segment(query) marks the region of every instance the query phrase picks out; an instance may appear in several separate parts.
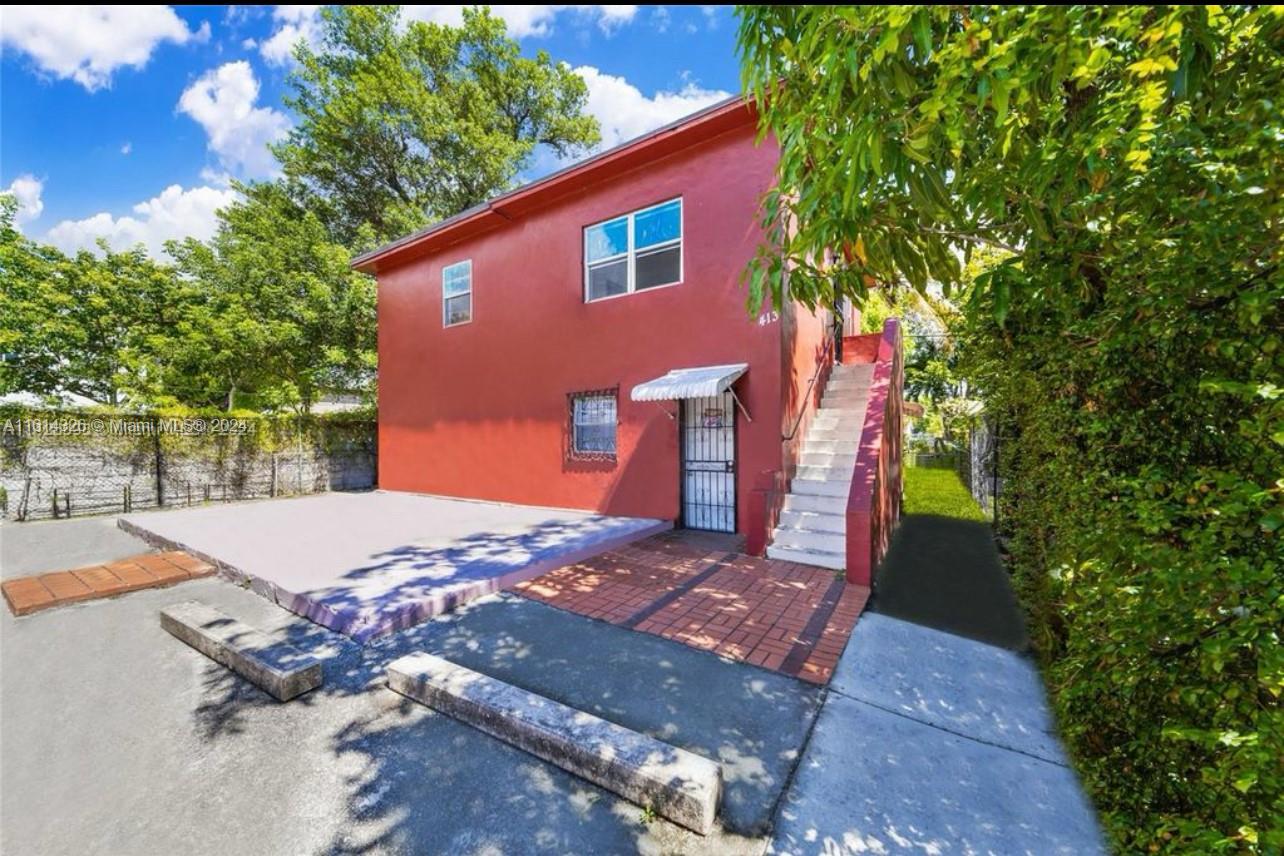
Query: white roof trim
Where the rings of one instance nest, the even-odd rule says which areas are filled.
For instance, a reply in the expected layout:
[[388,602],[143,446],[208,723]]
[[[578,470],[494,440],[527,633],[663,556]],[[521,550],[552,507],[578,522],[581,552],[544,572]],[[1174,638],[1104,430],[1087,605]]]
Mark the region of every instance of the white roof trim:
[[741,376],[748,370],[748,364],[736,364],[680,369],[673,370],[661,377],[639,384],[632,389],[631,397],[632,401],[662,401],[715,396],[724,392]]

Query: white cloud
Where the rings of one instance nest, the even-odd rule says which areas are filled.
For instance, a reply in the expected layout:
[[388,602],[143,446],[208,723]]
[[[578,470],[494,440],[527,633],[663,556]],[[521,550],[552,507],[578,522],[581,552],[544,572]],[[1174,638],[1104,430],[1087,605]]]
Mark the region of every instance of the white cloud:
[[624,78],[607,74],[591,66],[580,66],[573,71],[585,80],[588,88],[588,111],[597,118],[601,126],[603,147],[610,147],[638,136],[730,97],[730,92],[704,89],[693,83],[687,83],[681,90],[674,92],[661,91],[649,98]]
[[199,123],[206,131],[209,149],[214,152],[225,170],[247,176],[265,176],[276,172],[277,165],[267,145],[283,137],[291,125],[285,114],[271,108],[255,106],[261,88],[247,60],[240,60],[209,70],[183,92],[177,108]]
[[143,68],[158,44],[167,41],[179,44],[207,39],[209,35],[208,21],[196,32],[190,31],[182,19],[168,6],[10,6],[5,7],[0,18],[0,43],[29,56],[40,70],[61,79],[72,79],[91,92],[110,85],[114,71],[123,66]]
[[651,17],[652,25],[658,33],[663,34],[667,32],[671,23],[671,15],[667,8],[663,6],[657,6],[654,10]]
[[15,223],[20,226],[38,218],[43,210],[42,194],[44,183],[30,174],[23,174],[16,177],[5,192],[12,194],[18,203],[18,207],[15,214]]
[[168,187],[159,195],[133,206],[133,215],[114,216],[106,211],[80,220],[63,220],[46,233],[46,241],[69,253],[84,249],[94,249],[97,238],[104,238],[113,250],[125,250],[142,243],[153,257],[161,257],[165,240],[192,237],[204,240],[214,235],[218,222],[215,212],[237,200],[236,191],[211,187],[197,187],[187,190],[176,184]]
[[260,51],[266,62],[275,65],[284,65],[290,62],[294,45],[300,41],[315,45],[319,36],[321,5],[277,5],[273,11],[273,18],[280,26],[269,38],[261,42]]
[[[584,20],[593,21],[603,33],[609,35],[633,20],[639,10],[637,5],[500,5],[490,7],[491,13],[505,21],[510,36],[517,39],[546,37],[553,32],[555,20],[560,13],[569,12]],[[301,40],[314,47],[319,39],[321,6],[283,6],[276,6],[272,15],[279,27],[271,37],[261,43],[260,50],[265,60],[272,65],[284,65],[291,61],[293,48]],[[401,7],[404,20],[416,20],[456,26],[462,23],[464,5],[406,5]]]
[[[514,38],[545,37],[552,33],[556,17],[563,12],[573,12],[581,18],[594,21],[603,32],[609,34],[633,20],[639,8],[635,5],[504,5],[489,7],[492,13],[505,21],[510,36]],[[429,21],[441,24],[458,25],[462,23],[464,6],[454,5],[409,5],[401,7],[407,19]]]
[[132,151],[132,142],[127,141],[121,146],[120,151],[121,155],[128,156]]

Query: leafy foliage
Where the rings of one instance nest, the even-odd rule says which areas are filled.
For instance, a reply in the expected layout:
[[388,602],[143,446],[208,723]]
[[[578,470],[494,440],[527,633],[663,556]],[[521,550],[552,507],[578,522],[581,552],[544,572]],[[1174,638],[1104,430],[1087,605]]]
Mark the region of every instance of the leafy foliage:
[[179,331],[181,337],[163,384],[183,401],[213,401],[226,394],[229,408],[239,392],[241,403],[270,408],[293,407],[307,410],[324,390],[361,388],[370,384],[375,370],[375,300],[373,279],[350,269],[351,254],[332,240],[318,217],[294,203],[280,184],[265,183],[242,188],[245,198],[220,213],[220,229],[208,244],[190,240],[174,248],[180,273],[203,287]]
[[525,58],[501,21],[484,10],[465,10],[462,27],[402,21],[398,6],[327,7],[320,47],[298,46],[288,102],[300,119],[287,139],[274,149],[285,175],[272,181],[238,186],[242,199],[219,213],[219,231],[208,243],[190,239],[168,247],[175,266],[149,259],[142,250],[83,252],[71,257],[23,237],[14,226],[14,200],[0,193],[0,291],[6,310],[0,318],[1,391],[76,392],[100,402],[150,405],[308,411],[324,391],[372,390],[375,370],[375,296],[373,280],[350,269],[352,253],[458,212],[508,187],[540,144],[565,157],[599,142],[596,120],[584,112],[588,92],[582,79],[543,52]]
[[764,124],[783,148],[779,184],[764,202],[771,243],[763,248],[750,283],[754,299],[793,297],[828,305],[837,295],[862,296],[870,282],[958,283],[963,265],[979,246],[1004,250],[975,280],[962,329],[963,365],[1000,421],[1005,492],[999,516],[1011,530],[1014,566],[1047,669],[1064,736],[1120,850],[1162,852],[1278,852],[1284,848],[1284,549],[1284,402],[1282,188],[1284,12],[1277,7],[742,7],[740,39],[748,84],[764,101]]
[[317,218],[292,204],[275,184],[244,188],[246,199],[220,213],[220,231],[208,245],[194,240],[171,246],[177,266],[151,260],[143,250],[82,252],[71,257],[25,237],[12,226],[13,199],[0,198],[0,293],[6,310],[0,314],[0,392],[76,393],[105,404],[213,406],[308,410],[323,391],[369,387],[374,371],[374,281],[350,269],[350,252],[330,240]]
[[314,51],[303,43],[295,50],[298,66],[289,79],[294,93],[285,101],[300,118],[287,139],[275,149],[294,190],[305,194],[307,205],[322,214],[338,240],[350,246],[358,245],[358,230],[368,223],[376,240],[390,240],[475,205],[507,188],[540,144],[549,146],[559,157],[583,151],[600,141],[596,119],[584,113],[587,86],[567,65],[554,63],[545,52],[522,57],[518,44],[506,35],[504,22],[483,10],[466,10],[461,27],[402,20],[397,6],[335,6],[325,9],[321,46]]
[[175,277],[173,270],[148,258],[142,249],[113,253],[103,245],[101,257],[87,250],[68,257],[56,249],[28,239],[14,227],[14,199],[0,196],[0,302],[5,307],[0,317],[1,393],[21,391],[43,394],[70,392],[108,403],[117,403],[120,392],[132,386],[147,372],[155,357],[154,345],[179,318],[188,286]]

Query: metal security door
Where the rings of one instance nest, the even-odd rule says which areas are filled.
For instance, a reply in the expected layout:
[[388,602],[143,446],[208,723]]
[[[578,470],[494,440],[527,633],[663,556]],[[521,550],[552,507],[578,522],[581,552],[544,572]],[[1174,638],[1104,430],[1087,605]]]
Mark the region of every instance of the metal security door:
[[732,394],[728,391],[716,396],[682,400],[681,416],[682,494],[683,524],[688,528],[727,532],[736,532],[736,467],[735,406]]

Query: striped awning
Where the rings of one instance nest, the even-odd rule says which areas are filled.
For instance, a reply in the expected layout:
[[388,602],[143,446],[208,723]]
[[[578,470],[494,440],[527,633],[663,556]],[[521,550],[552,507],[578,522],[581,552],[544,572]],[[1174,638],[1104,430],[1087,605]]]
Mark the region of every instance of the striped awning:
[[690,368],[673,370],[661,377],[639,384],[633,388],[631,395],[632,401],[662,401],[715,396],[724,392],[741,376],[748,370],[748,364],[737,364]]

